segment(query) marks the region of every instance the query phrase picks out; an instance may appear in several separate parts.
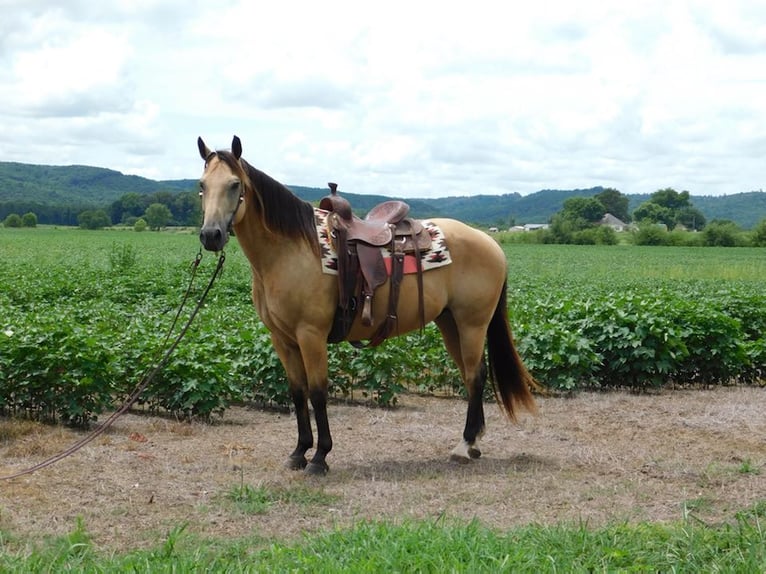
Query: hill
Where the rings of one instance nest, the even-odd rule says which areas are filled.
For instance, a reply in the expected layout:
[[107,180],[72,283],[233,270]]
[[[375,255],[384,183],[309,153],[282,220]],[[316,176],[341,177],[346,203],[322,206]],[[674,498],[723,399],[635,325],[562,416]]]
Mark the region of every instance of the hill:
[[[127,193],[150,194],[158,192],[194,192],[197,184],[195,179],[157,181],[108,169],[88,166],[51,166],[27,164],[12,162],[0,162],[0,221],[10,212],[61,210],[75,213],[86,208],[106,208]],[[476,224],[506,226],[512,221],[517,224],[547,222],[554,213],[560,210],[565,200],[575,196],[592,196],[603,190],[599,185],[591,188],[567,190],[546,189],[524,196],[517,193],[498,195],[486,195],[433,198],[407,198],[416,217],[451,217]],[[724,196],[692,196],[692,202],[709,219],[730,219],[745,228],[750,228],[766,216],[766,193],[761,190]],[[377,203],[391,197],[348,193],[341,191],[361,215]],[[328,193],[326,187],[289,186],[295,193],[305,200],[315,202]],[[649,198],[649,194],[629,195],[631,211]]]

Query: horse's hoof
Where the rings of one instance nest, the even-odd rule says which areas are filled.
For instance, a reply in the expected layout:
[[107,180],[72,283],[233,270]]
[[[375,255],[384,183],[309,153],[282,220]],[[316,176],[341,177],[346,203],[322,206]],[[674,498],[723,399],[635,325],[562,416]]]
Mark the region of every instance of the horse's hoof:
[[473,459],[477,459],[481,457],[481,453],[480,449],[477,448],[472,446],[473,447],[469,447],[468,452],[470,458]]
[[450,457],[450,461],[460,464],[468,464],[471,462],[471,458],[469,458],[453,453]]
[[316,476],[323,476],[327,474],[329,470],[329,467],[326,462],[318,463],[312,461],[308,463],[305,467],[304,472],[309,475]]
[[304,469],[307,465],[307,459],[303,456],[290,456],[285,463],[285,467],[290,470],[300,470]]

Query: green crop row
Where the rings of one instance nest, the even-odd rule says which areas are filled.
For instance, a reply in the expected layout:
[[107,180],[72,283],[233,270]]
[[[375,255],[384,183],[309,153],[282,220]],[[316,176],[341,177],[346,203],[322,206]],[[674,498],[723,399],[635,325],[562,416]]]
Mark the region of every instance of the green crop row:
[[[509,310],[520,353],[537,380],[555,390],[626,387],[639,389],[666,384],[721,384],[762,382],[766,373],[766,273],[761,274],[763,260],[753,250],[738,250],[736,260],[713,249],[651,252],[641,248],[608,248],[560,246],[507,246],[510,267]],[[85,425],[102,412],[117,407],[161,356],[166,334],[189,279],[197,241],[190,235],[75,232],[44,230],[2,231],[0,246],[0,411]],[[231,403],[247,401],[284,407],[290,404],[284,372],[273,351],[268,332],[258,320],[250,302],[248,265],[234,243],[230,248],[223,274],[183,342],[139,399],[148,408],[183,415],[210,416],[224,411]],[[336,397],[368,400],[391,406],[402,391],[462,393],[457,370],[452,366],[434,326],[391,341],[373,350],[358,350],[344,343],[330,348],[331,393]],[[205,257],[189,302],[193,306],[215,264],[214,257]]]
[[709,292],[704,284],[685,285],[682,294],[675,288],[632,289],[618,292],[570,292],[516,301],[513,306],[520,352],[532,372],[551,389],[570,390],[586,387],[626,387],[638,389],[672,383],[680,385],[703,384],[756,383],[766,375],[766,294],[745,284]]

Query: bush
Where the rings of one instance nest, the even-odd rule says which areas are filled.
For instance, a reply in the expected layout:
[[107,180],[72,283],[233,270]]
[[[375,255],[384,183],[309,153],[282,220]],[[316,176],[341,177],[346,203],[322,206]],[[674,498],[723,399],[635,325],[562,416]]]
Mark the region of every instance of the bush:
[[18,228],[22,227],[22,219],[17,213],[13,213],[8,215],[5,219],[3,223],[5,228]]
[[575,244],[588,245],[616,245],[619,243],[617,233],[610,227],[603,225],[593,227],[576,232],[572,236],[571,242]]
[[141,232],[145,231],[148,227],[147,221],[142,218],[137,218],[133,224],[133,229],[137,232]]
[[731,247],[744,244],[741,238],[741,231],[737,225],[730,221],[721,221],[717,220],[709,223],[702,232],[703,239],[705,246],[716,246]]
[[660,246],[669,244],[668,231],[659,225],[650,223],[644,223],[640,225],[638,230],[633,237],[635,245]]
[[22,219],[22,226],[32,228],[36,227],[38,220],[36,214],[32,212],[28,212],[23,215],[21,219]]
[[753,230],[752,241],[753,246],[760,247],[766,247],[766,217],[757,224]]
[[92,230],[99,229],[110,226],[111,224],[111,220],[104,210],[98,209],[100,210],[87,210],[80,213],[77,218],[79,228]]
[[113,243],[109,256],[110,269],[114,273],[125,273],[136,266],[137,258],[136,248],[130,243],[125,243],[121,244]]

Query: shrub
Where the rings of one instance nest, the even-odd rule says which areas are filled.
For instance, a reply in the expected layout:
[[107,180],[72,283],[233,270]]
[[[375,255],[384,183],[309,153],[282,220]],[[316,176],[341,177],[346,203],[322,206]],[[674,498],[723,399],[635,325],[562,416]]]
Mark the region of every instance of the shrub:
[[10,213],[5,219],[3,223],[5,228],[17,228],[22,227],[22,217],[15,213]]
[[111,220],[104,210],[98,209],[100,210],[87,210],[80,213],[77,218],[79,228],[92,230],[104,228],[111,225]]
[[28,227],[33,228],[37,226],[38,219],[35,213],[31,212],[26,212],[22,217],[22,227]]
[[753,230],[752,242],[753,246],[760,247],[766,247],[766,217],[757,224]]
[[110,267],[113,273],[123,273],[135,267],[137,260],[137,255],[135,247],[129,243],[123,243],[121,244],[113,243],[109,256]]
[[639,226],[638,231],[634,233],[633,239],[635,245],[645,245],[654,246],[669,245],[668,231],[659,225],[651,223],[644,223]]
[[743,244],[740,238],[741,231],[737,225],[730,221],[726,221],[714,220],[708,224],[702,232],[704,244],[708,246],[716,246],[731,247]]

